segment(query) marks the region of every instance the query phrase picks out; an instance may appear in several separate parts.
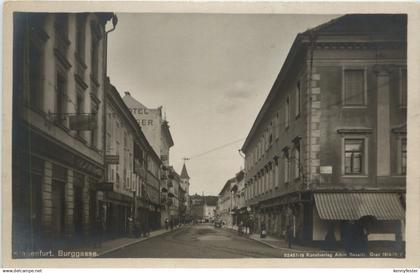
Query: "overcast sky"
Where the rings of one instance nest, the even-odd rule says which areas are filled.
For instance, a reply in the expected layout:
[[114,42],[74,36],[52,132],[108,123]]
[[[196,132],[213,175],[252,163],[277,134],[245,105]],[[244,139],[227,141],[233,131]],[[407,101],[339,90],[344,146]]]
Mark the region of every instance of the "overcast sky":
[[[338,16],[306,15],[242,15],[180,14],[118,14],[119,21],[116,30],[108,35],[108,75],[122,96],[125,90],[147,107],[154,108],[163,105],[175,145],[170,152],[170,163],[180,173],[184,157],[192,157],[186,163],[190,178],[190,194],[203,192],[207,195],[217,195],[227,180],[235,175],[243,166],[243,160],[238,152],[279,72],[295,37],[299,33],[335,18]],[[224,145],[226,147],[209,153],[203,153]],[[225,145],[236,141],[233,145]]]

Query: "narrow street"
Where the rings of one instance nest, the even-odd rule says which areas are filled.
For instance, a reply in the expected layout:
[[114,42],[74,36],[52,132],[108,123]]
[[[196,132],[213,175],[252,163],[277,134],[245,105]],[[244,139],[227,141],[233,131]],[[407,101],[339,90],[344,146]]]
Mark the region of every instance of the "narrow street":
[[100,258],[276,258],[283,257],[283,252],[277,249],[271,248],[260,243],[247,238],[239,236],[235,231],[225,229],[217,228],[209,224],[200,224],[192,226],[186,226],[180,229],[146,241],[135,244],[124,249],[109,253]]

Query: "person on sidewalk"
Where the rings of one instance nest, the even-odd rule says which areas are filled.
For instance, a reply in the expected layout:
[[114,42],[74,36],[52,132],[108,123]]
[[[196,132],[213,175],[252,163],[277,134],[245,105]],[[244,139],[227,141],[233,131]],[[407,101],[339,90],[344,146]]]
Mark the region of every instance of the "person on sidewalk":
[[262,222],[261,225],[261,229],[260,238],[265,238],[267,234],[266,226],[264,222]]
[[169,228],[169,221],[167,217],[165,220],[165,229],[168,230]]
[[149,236],[150,234],[150,225],[148,217],[145,218],[144,233],[145,237]]
[[291,249],[292,247],[293,234],[293,230],[290,224],[289,226],[288,224],[286,233],[288,244],[288,248]]

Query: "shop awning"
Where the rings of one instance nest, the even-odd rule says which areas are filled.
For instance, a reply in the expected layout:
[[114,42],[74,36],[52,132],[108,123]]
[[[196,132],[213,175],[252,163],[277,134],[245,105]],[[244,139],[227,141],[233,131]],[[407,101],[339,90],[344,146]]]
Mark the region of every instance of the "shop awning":
[[365,216],[373,216],[378,220],[400,220],[405,218],[405,212],[400,202],[399,194],[393,193],[315,193],[315,202],[320,218],[326,220],[357,220]]

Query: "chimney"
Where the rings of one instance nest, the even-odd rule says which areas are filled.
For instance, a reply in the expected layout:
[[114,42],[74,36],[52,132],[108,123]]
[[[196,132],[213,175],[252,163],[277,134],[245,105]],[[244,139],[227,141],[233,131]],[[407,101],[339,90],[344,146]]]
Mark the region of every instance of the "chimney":
[[131,96],[129,91],[126,91],[124,92],[126,96]]

